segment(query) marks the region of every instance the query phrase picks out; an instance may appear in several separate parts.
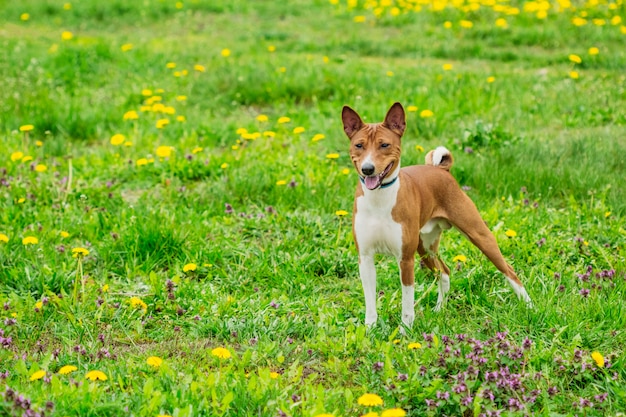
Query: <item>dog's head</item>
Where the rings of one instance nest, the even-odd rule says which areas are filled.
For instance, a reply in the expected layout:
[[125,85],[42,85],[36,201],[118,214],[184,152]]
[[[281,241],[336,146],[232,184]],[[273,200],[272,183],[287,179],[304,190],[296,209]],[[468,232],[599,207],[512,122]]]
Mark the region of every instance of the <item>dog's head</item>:
[[399,167],[401,151],[401,139],[406,127],[404,108],[397,102],[390,107],[383,123],[369,124],[364,123],[356,111],[347,106],[343,107],[342,116],[344,130],[350,141],[350,154],[352,161],[366,188],[373,190],[377,189],[384,183],[386,178],[391,177]]

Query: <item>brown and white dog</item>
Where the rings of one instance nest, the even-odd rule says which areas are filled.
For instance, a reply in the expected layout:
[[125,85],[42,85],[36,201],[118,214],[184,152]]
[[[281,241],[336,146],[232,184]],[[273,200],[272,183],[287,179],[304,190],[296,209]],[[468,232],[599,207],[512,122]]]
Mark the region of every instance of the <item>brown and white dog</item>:
[[461,189],[449,171],[453,161],[450,153],[445,147],[439,147],[427,154],[425,165],[400,168],[401,140],[406,126],[404,109],[400,103],[394,103],[382,123],[366,124],[354,110],[347,106],[343,107],[342,116],[344,130],[350,141],[350,156],[360,178],[355,197],[353,219],[353,233],[359,256],[359,270],[365,297],[365,325],[372,325],[377,321],[376,298],[376,273],[373,255],[380,253],[394,255],[399,263],[402,286],[402,323],[410,329],[414,319],[414,265],[416,251],[425,266],[435,272],[439,271],[437,311],[441,309],[450,286],[449,269],[437,254],[441,232],[454,226],[485,254],[488,258],[506,277],[517,296],[532,307],[532,302],[523,285],[512,268],[503,258],[495,238],[486,225],[473,202]]

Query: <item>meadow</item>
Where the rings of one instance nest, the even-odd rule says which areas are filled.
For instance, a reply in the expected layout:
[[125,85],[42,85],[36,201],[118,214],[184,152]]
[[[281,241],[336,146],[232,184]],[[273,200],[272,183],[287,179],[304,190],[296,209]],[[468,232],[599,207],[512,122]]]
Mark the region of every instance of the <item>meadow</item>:
[[[622,1],[380,0],[180,0],[108,1],[0,0],[0,316],[0,414],[10,416],[387,416],[618,416],[626,410],[626,227],[626,11]],[[378,325],[368,330],[364,325],[364,304],[350,222],[357,176],[351,164],[340,118],[342,105],[350,105],[369,122],[381,121],[390,105],[398,100],[407,109],[407,130],[403,139],[403,165],[422,164],[426,151],[445,144],[456,156],[452,173],[477,206],[535,303],[533,310],[520,303],[492,264],[456,230],[443,234],[441,254],[453,271],[447,305],[441,313],[432,312],[437,299],[436,276],[416,270],[416,321],[406,336],[399,333],[401,288],[394,259],[378,259]]]

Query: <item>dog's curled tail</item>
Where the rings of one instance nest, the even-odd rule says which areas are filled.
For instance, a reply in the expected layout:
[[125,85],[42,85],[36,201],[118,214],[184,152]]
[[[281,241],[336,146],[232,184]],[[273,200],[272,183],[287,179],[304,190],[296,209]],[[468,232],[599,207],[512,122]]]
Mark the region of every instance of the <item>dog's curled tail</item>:
[[452,155],[448,149],[442,146],[440,146],[435,149],[428,152],[425,157],[425,161],[426,165],[430,165],[439,167],[449,171],[453,164],[453,159]]

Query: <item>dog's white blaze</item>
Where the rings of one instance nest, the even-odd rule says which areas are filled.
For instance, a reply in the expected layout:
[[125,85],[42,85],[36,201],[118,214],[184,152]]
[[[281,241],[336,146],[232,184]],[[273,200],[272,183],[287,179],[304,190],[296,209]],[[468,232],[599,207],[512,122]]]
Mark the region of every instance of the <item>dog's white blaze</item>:
[[365,165],[369,164],[375,167],[375,164],[372,158],[372,154],[370,153],[362,160],[361,165],[362,168]]
[[[356,210],[354,218],[354,231],[359,250],[359,270],[365,297],[365,303],[366,311],[365,324],[369,326],[374,324],[377,318],[376,305],[376,272],[374,262],[374,255],[380,253],[393,255],[399,260],[402,253],[402,226],[393,220],[391,213],[396,201],[400,180],[386,188],[372,191],[363,186],[364,195],[357,198],[356,203]],[[403,312],[405,303],[404,297],[405,295],[403,290]]]
[[517,297],[525,302],[529,308],[532,308],[533,306],[532,300],[530,298],[525,288],[507,276],[507,281],[508,281]]
[[433,311],[440,311],[445,303],[446,295],[450,288],[450,279],[448,274],[442,273],[438,283],[438,298],[437,303]]
[[415,315],[414,310],[414,296],[415,292],[414,285],[407,285],[409,286],[402,285],[402,322],[406,327],[411,328],[414,320]]
[[440,164],[444,156],[450,154],[450,151],[446,148],[442,146],[438,146],[434,151],[432,157],[432,161],[434,166],[436,166]]

